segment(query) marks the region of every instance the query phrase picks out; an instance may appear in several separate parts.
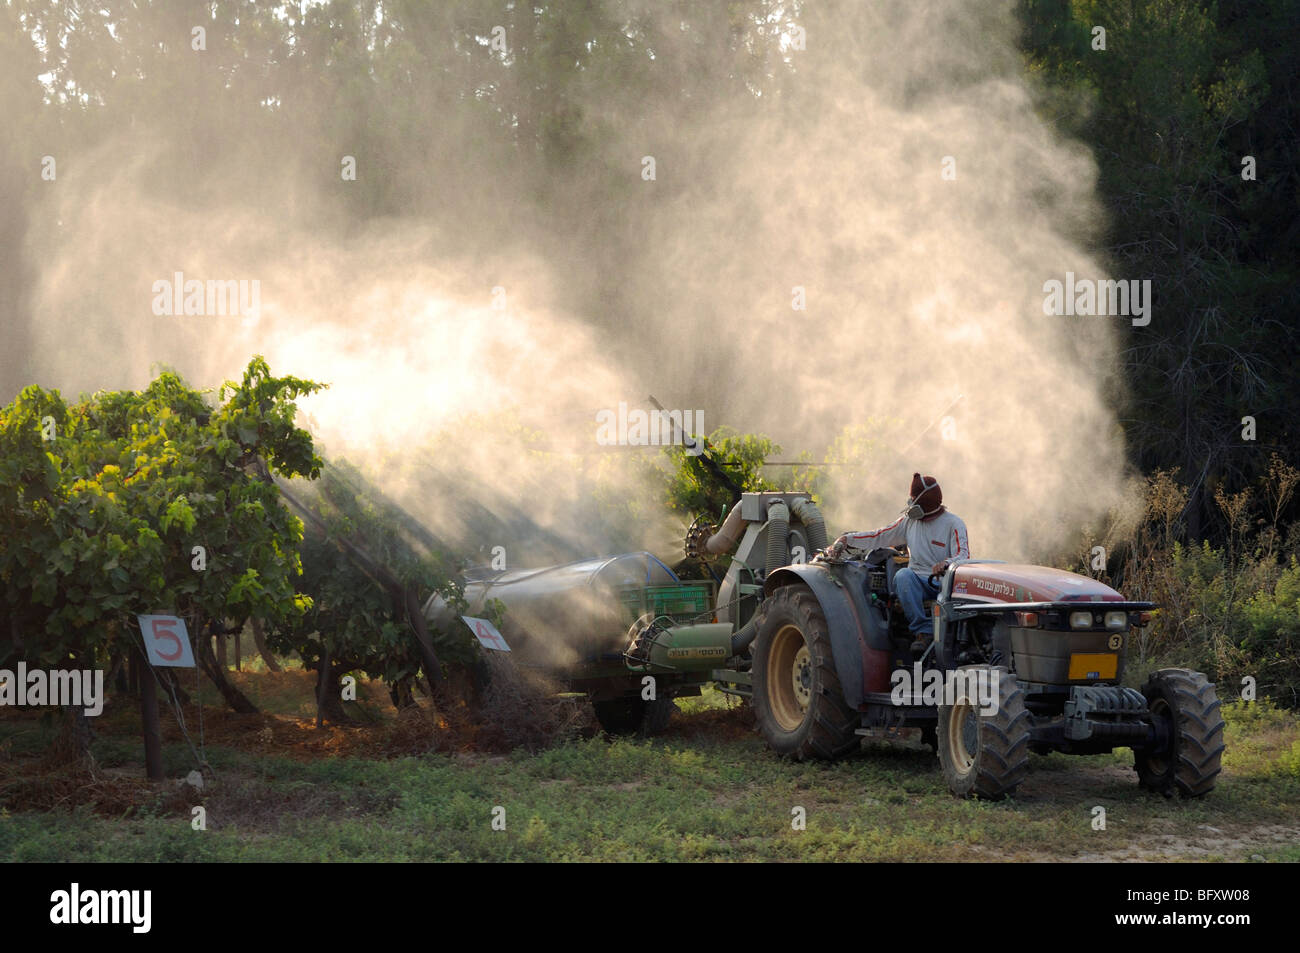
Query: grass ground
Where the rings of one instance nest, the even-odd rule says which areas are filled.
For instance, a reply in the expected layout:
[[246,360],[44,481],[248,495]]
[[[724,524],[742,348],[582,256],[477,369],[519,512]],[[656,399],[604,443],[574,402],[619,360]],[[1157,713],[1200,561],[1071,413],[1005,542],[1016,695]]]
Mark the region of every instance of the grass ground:
[[[6,710],[0,720],[0,826],[0,859],[15,861],[769,860],[866,861],[945,860],[1300,860],[1300,717],[1265,705],[1228,706],[1228,748],[1219,787],[1207,799],[1189,803],[1148,795],[1137,789],[1130,752],[1083,758],[1033,756],[1030,775],[1015,799],[995,804],[957,801],[947,793],[932,752],[909,739],[869,742],[862,754],[831,765],[783,763],[765,749],[745,710],[727,710],[721,695],[685,700],[667,734],[650,741],[576,737],[541,753],[480,751],[471,739],[448,750],[431,750],[443,726],[427,718],[408,725],[386,713],[381,686],[363,685],[363,707],[376,721],[356,727],[315,729],[307,674],[237,674],[236,679],[265,713],[241,717],[210,706],[204,712],[205,754],[216,775],[200,793],[180,781],[195,762],[172,717],[165,719],[165,759],[170,782],[144,783],[137,711],[110,708],[95,723],[96,780],[44,770],[43,753],[57,733],[52,718]],[[206,830],[193,830],[191,809],[200,804],[206,812]],[[188,707],[187,724],[197,742],[197,708]],[[1104,808],[1105,828],[1096,829],[1097,807]],[[800,807],[807,827],[795,829]]]

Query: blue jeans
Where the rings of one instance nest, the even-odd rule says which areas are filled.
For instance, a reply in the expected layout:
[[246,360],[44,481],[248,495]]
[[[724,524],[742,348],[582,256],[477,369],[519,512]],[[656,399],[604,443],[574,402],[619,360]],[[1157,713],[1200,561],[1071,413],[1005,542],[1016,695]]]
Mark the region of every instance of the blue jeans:
[[925,611],[922,604],[924,599],[933,599],[938,596],[939,588],[928,581],[928,573],[925,577],[910,568],[902,568],[894,575],[894,590],[902,606],[908,622],[909,630],[916,636],[927,637],[933,633],[933,620]]

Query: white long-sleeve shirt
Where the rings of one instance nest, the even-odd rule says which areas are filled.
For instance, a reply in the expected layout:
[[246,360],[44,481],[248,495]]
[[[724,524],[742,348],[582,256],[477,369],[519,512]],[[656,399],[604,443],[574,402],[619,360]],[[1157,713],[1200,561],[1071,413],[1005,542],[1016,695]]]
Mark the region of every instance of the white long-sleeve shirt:
[[909,519],[903,515],[889,525],[873,531],[845,534],[847,546],[866,551],[881,547],[907,546],[910,558],[910,566],[921,575],[928,576],[931,566],[948,560],[960,558],[971,559],[966,527],[961,518],[947,510],[928,521]]

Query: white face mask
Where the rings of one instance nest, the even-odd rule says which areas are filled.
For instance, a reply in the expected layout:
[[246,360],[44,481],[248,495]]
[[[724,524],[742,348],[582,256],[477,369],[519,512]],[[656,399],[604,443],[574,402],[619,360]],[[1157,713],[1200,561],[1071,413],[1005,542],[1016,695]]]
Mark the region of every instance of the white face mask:
[[909,520],[920,520],[938,513],[942,507],[942,503],[929,512],[925,512],[920,505],[920,504],[910,497],[907,504],[901,511]]
[[[933,515],[938,512],[942,505],[937,506],[930,513],[925,512],[916,500],[917,498],[909,497],[905,506],[901,511],[909,520],[920,520],[928,516]],[[937,483],[933,483],[929,486],[924,487],[922,495],[929,490],[937,486]]]

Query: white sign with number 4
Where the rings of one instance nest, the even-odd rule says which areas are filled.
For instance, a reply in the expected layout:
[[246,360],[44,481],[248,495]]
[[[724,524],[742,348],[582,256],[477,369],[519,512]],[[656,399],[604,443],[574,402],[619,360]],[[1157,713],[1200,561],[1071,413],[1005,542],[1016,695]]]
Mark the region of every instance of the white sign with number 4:
[[138,615],[139,622],[149,662],[156,667],[196,667],[184,619],[168,615]]
[[462,616],[462,618],[471,629],[481,644],[486,648],[500,651],[509,652],[510,648],[500,633],[490,621],[473,617]]

